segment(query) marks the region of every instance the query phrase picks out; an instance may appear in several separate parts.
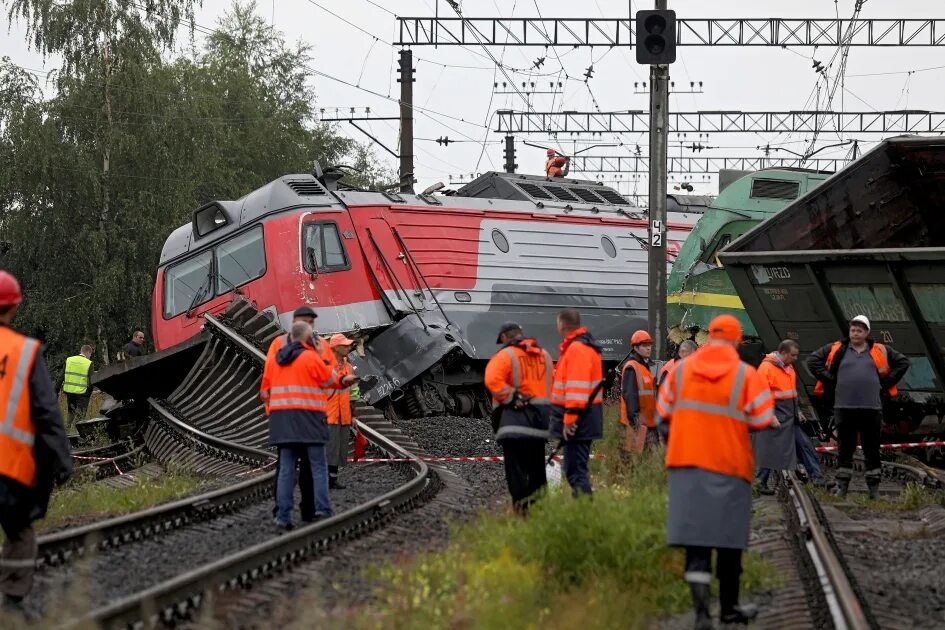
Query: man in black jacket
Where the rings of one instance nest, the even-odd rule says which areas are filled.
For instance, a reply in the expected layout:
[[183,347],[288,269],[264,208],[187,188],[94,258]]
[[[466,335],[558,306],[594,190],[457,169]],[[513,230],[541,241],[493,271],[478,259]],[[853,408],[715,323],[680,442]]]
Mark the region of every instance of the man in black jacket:
[[0,270],[0,415],[0,524],[6,537],[0,557],[0,591],[3,595],[5,607],[16,607],[31,589],[37,548],[32,522],[45,516],[53,486],[66,482],[72,473],[73,464],[68,440],[66,436],[56,394],[43,358],[43,349],[38,342],[13,331],[10,326],[22,297],[15,277]]
[[832,409],[837,430],[838,452],[837,492],[841,497],[847,494],[852,476],[852,462],[859,433],[866,466],[865,475],[870,498],[878,498],[881,473],[880,444],[883,402],[884,397],[898,395],[897,385],[909,368],[909,359],[889,346],[875,342],[870,336],[870,323],[866,316],[858,315],[851,320],[847,339],[823,346],[808,357],[807,364],[811,373],[818,381],[814,394],[821,399],[820,409]]

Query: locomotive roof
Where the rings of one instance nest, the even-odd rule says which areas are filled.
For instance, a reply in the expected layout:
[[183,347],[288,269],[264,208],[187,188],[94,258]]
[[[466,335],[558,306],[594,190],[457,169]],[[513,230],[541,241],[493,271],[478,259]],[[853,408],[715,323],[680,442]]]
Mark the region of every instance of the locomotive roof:
[[[266,216],[299,208],[341,208],[368,205],[466,209],[483,211],[500,209],[515,212],[583,215],[599,217],[610,215],[646,220],[646,209],[634,206],[612,189],[594,181],[565,178],[550,178],[490,172],[463,187],[453,195],[432,195],[363,191],[329,191],[312,174],[294,174],[281,177],[234,201],[213,201],[195,210],[192,222],[173,230],[164,244],[159,264],[164,264],[184,254],[201,249]],[[680,195],[669,195],[668,212],[701,213],[711,201],[711,197]],[[501,206],[496,207],[496,200],[502,201]],[[483,186],[476,182],[493,184]]]

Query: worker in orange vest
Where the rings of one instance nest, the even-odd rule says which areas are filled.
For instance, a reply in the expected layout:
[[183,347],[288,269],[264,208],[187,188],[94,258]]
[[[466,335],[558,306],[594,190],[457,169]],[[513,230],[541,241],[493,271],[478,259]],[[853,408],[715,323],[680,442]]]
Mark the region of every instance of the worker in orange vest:
[[870,321],[865,315],[857,315],[850,321],[847,338],[822,347],[809,356],[807,363],[810,372],[817,380],[812,401],[821,413],[833,413],[837,433],[838,449],[837,492],[841,497],[847,494],[852,477],[853,457],[859,433],[865,461],[865,476],[870,498],[878,498],[881,475],[880,445],[884,401],[898,396],[897,385],[909,369],[909,359],[889,346],[874,341],[870,335]]
[[662,384],[666,377],[675,367],[679,363],[698,349],[697,343],[691,339],[686,339],[680,343],[677,349],[677,358],[673,358],[666,362],[661,368],[659,373],[658,384]]
[[[328,392],[328,421],[330,437],[328,451],[329,487],[335,489],[346,489],[338,480],[339,470],[347,461],[350,433],[355,426],[352,412],[350,387]],[[353,347],[354,341],[339,333],[332,336],[329,342],[330,349],[334,356],[338,374],[343,377],[355,374],[355,370],[347,358]]]
[[357,381],[355,376],[340,377],[312,344],[314,332],[311,326],[303,321],[292,324],[289,342],[277,352],[275,362],[266,366],[261,387],[261,397],[266,400],[269,412],[270,443],[279,448],[276,527],[284,531],[292,529],[291,517],[293,502],[294,477],[298,458],[301,451],[307,452],[311,467],[315,508],[315,520],[332,515],[328,484],[328,472],[325,446],[330,438],[326,419],[327,401],[326,390],[346,387]]
[[603,437],[602,389],[603,369],[600,348],[586,327],[581,326],[580,315],[576,309],[569,308],[561,311],[557,317],[557,328],[563,340],[554,374],[551,401],[552,405],[551,436],[564,440],[564,472],[574,495],[593,493],[588,467],[592,442]]
[[19,608],[23,599],[31,589],[37,550],[36,537],[31,523],[45,516],[53,486],[67,481],[73,472],[73,462],[55,391],[44,361],[42,348],[38,340],[17,333],[10,326],[22,300],[19,283],[10,273],[0,270],[0,415],[0,522],[5,538],[0,556],[0,590],[3,594],[5,608]]
[[697,629],[713,628],[709,610],[712,548],[717,549],[717,575],[720,585],[721,622],[726,623],[745,623],[757,616],[757,609],[738,606],[742,551],[747,547],[750,528],[754,465],[750,436],[751,432],[779,425],[773,414],[773,400],[767,384],[754,368],[741,361],[736,349],[742,338],[741,325],[732,315],[720,315],[710,322],[708,342],[674,369],[659,389],[657,409],[661,427],[668,427],[669,436],[666,463],[669,473],[668,545],[685,547],[686,555],[685,579],[689,583],[695,608]]
[[[312,486],[312,477],[310,465],[306,451],[299,451],[299,460],[298,484],[300,491],[300,516],[302,521],[307,523],[315,520],[314,490]],[[263,375],[263,381],[260,391],[261,398],[268,391],[267,374],[271,374],[270,366],[275,364],[275,359],[278,352],[282,347],[290,342],[288,333],[274,338],[268,350]],[[318,314],[310,306],[304,305],[294,310],[292,323],[304,322],[313,327]],[[312,341],[323,355],[329,352],[326,344],[323,348],[321,338],[314,336]],[[274,479],[273,496],[278,496],[278,474]],[[278,507],[273,506],[273,515],[275,518]],[[280,469],[277,459],[276,470]],[[268,416],[268,404],[265,412]],[[267,400],[263,399],[264,405]]]
[[521,514],[527,513],[529,506],[547,484],[544,458],[550,418],[550,394],[552,385],[553,365],[551,357],[534,339],[525,337],[520,325],[515,322],[505,322],[500,329],[496,342],[503,346],[490,360],[485,370],[484,383],[492,396],[494,408],[492,419],[497,442],[503,449],[506,478],[514,509]]
[[631,352],[622,369],[621,376],[620,422],[625,428],[624,451],[641,453],[645,444],[655,445],[659,443],[659,433],[649,430],[655,428],[655,406],[656,386],[651,359],[654,340],[646,330],[636,330],[630,340]]
[[569,163],[566,157],[556,155],[556,151],[549,148],[546,153],[547,157],[545,168],[546,176],[550,178],[559,178],[567,176],[569,169]]
[[770,431],[758,432],[752,436],[755,459],[758,470],[757,478],[760,494],[773,495],[775,490],[767,485],[772,470],[794,470],[797,465],[797,446],[795,440],[795,432],[800,421],[800,408],[796,385],[796,373],[793,367],[799,356],[799,346],[795,340],[785,339],[779,345],[777,351],[766,355],[758,369],[758,373],[765,379],[771,391],[774,401],[774,413],[780,424],[780,428]]

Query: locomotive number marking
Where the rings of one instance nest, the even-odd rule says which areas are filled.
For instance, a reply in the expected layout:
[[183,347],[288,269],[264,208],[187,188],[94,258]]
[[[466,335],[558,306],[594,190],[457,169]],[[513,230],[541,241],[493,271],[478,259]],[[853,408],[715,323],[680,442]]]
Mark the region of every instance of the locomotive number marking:
[[663,247],[663,223],[659,220],[653,220],[651,223],[650,243],[652,247]]
[[884,344],[891,344],[894,342],[892,334],[886,330],[881,330],[880,333]]

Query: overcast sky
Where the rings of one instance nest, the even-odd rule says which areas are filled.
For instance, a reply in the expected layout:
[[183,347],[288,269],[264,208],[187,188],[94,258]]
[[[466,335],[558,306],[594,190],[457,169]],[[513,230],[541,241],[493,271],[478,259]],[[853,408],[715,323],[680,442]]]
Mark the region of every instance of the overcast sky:
[[[320,76],[312,76],[320,107],[332,116],[335,108],[370,107],[373,115],[397,116],[396,48],[387,44],[397,40],[397,16],[432,16],[438,1],[440,16],[455,16],[444,0],[336,0],[301,0],[258,0],[258,10],[292,41],[299,39],[312,45],[315,69],[396,100],[388,100]],[[415,103],[431,113],[418,113],[415,120],[417,188],[503,167],[502,135],[494,133],[496,109],[528,109],[520,95],[493,94],[493,83],[507,80],[479,47],[416,47]],[[713,110],[779,111],[815,108],[815,77],[811,57],[827,64],[836,48],[813,49],[682,47],[670,72],[678,87],[702,81],[704,93],[671,95],[672,111]],[[648,68],[635,64],[633,48],[561,48],[550,52],[538,73],[515,72],[547,54],[542,47],[493,47],[514,82],[530,81],[547,90],[548,81],[563,82],[563,94],[535,95],[530,102],[535,111],[595,110],[594,98],[601,111],[648,109],[648,94],[635,94],[633,83],[647,80]],[[844,92],[838,90],[831,109],[851,111],[906,109],[945,110],[945,48],[853,48],[849,55]],[[850,18],[855,0],[712,0],[669,0],[679,17],[702,18],[757,17]],[[652,8],[652,3],[601,0],[496,0],[462,1],[465,16],[542,17],[624,17],[640,8]],[[757,146],[769,143],[800,152],[806,147],[806,135],[714,134],[702,142],[716,148],[696,154],[682,148],[672,135],[670,155],[761,156]],[[866,0],[861,18],[945,18],[942,0]],[[22,25],[13,24],[8,36],[0,39],[0,53],[31,69],[56,68],[56,60],[45,60],[29,50]],[[590,150],[587,154],[631,155],[637,143],[646,155],[648,138],[638,133],[597,137],[594,141],[624,145]],[[519,172],[541,173],[545,152],[518,144]],[[197,18],[199,25],[212,28],[231,0],[205,0]],[[625,193],[646,193],[645,175],[602,176]],[[397,121],[376,121],[365,126],[389,146],[397,150]],[[698,174],[690,179],[696,193],[715,194],[718,179]],[[368,140],[345,122],[337,130],[360,141]],[[378,147],[376,156],[396,170],[398,161]],[[818,153],[819,157],[844,156],[847,146]],[[838,142],[836,134],[823,134],[817,147]],[[376,36],[378,40],[328,13],[326,8]],[[434,141],[443,135],[462,142],[444,147]],[[584,71],[593,63],[594,77],[584,84]],[[569,142],[558,142],[566,151],[574,146]],[[673,174],[670,187],[684,178]],[[594,179],[596,174],[574,174]],[[689,134],[686,142],[700,141]]]

